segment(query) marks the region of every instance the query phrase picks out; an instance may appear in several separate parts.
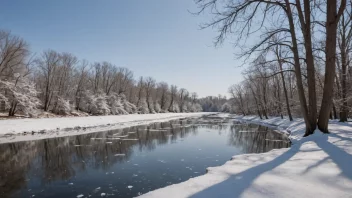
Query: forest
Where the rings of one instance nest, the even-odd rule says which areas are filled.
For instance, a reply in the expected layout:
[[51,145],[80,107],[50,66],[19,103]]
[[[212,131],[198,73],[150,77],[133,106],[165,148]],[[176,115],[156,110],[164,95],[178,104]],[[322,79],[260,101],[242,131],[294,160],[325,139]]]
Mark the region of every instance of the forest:
[[338,119],[344,123],[350,117],[351,101],[351,76],[352,4],[351,0],[330,1],[290,0],[274,1],[259,0],[239,1],[196,0],[199,10],[196,14],[210,13],[213,17],[211,21],[202,24],[201,28],[212,28],[218,30],[218,35],[214,40],[215,45],[220,45],[226,40],[230,40],[238,51],[236,57],[243,67],[243,81],[230,86],[229,91],[232,99],[223,105],[222,111],[228,111],[244,115],[256,115],[265,120],[270,116],[288,116],[291,121],[296,117],[304,118],[306,129],[306,136],[312,134],[317,128],[324,133],[328,133],[328,125],[329,119]]
[[70,115],[76,116],[83,115],[114,115],[139,113],[143,114],[152,113],[179,112],[196,112],[203,111],[196,92],[189,93],[185,88],[179,88],[175,85],[169,85],[165,82],[157,82],[153,77],[145,77],[135,78],[132,71],[127,68],[122,67],[118,67],[108,62],[102,62],[90,63],[86,60],[80,60],[71,53],[59,52],[52,50],[47,50],[38,55],[30,51],[29,45],[21,38],[6,31],[0,31],[0,110],[4,115],[13,116],[37,117],[45,112],[47,116],[56,116],[53,114],[65,116]]

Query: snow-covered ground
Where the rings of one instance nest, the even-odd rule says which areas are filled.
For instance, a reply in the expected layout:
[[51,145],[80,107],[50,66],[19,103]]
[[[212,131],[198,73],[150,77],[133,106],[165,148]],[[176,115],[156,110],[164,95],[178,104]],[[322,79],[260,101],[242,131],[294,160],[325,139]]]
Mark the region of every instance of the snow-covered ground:
[[202,116],[212,114],[210,113],[165,113],[163,114],[136,114],[126,115],[104,116],[77,117],[55,118],[24,119],[0,120],[0,143],[33,140],[82,134],[108,130],[133,126],[138,125],[149,124],[153,122],[162,122],[181,118]]
[[275,127],[280,131],[289,133],[293,143],[292,148],[273,150],[269,152],[260,154],[248,154],[233,156],[232,160],[221,166],[208,168],[208,173],[202,176],[196,177],[184,182],[156,190],[140,196],[143,198],[156,198],[160,197],[177,198],[187,197],[192,198],[235,197],[305,197],[352,197],[352,123],[339,123],[336,121],[332,121],[329,126],[331,134],[325,135],[318,131],[313,135],[302,139],[304,131],[304,125],[303,120],[299,119],[291,122],[286,119],[277,118],[273,118],[266,120],[261,120],[257,117],[253,116],[235,117],[239,120]]

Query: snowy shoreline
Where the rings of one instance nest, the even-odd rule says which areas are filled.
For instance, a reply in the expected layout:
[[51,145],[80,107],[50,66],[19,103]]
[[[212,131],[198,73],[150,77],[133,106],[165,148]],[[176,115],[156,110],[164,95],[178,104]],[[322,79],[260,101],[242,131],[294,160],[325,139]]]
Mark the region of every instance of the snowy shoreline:
[[266,153],[234,155],[232,159],[221,166],[215,167],[209,167],[206,174],[198,177],[192,178],[187,181],[155,190],[140,196],[141,198],[162,197],[177,198],[184,197],[195,198],[228,197],[337,197],[351,197],[352,191],[352,170],[350,166],[352,163],[352,125],[349,123],[339,123],[333,120],[329,124],[331,134],[326,135],[318,131],[309,137],[303,138],[305,127],[304,123],[302,119],[296,119],[292,122],[287,119],[282,119],[278,117],[274,117],[266,120],[261,120],[256,116],[234,116],[235,120],[272,127],[281,132],[288,134],[293,144],[290,148],[272,150]]
[[140,114],[120,115],[100,116],[78,117],[45,118],[33,119],[22,119],[0,120],[0,124],[1,128],[0,133],[0,143],[6,143],[24,141],[36,140],[50,138],[79,135],[109,130],[122,128],[139,125],[149,124],[155,122],[163,122],[171,120],[192,117],[199,117],[204,115],[215,114],[213,113],[205,113],[174,113],[152,114]]

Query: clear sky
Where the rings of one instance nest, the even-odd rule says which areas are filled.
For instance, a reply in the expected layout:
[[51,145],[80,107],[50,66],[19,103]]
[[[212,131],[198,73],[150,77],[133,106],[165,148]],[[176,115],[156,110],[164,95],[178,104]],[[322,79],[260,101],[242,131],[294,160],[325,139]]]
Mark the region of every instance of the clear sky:
[[216,35],[216,31],[211,29],[200,30],[199,26],[202,22],[206,22],[211,18],[207,15],[195,16],[187,11],[196,11],[196,6],[193,0],[8,0],[2,2],[0,8],[0,28],[7,30],[25,39],[30,45],[33,52],[40,53],[48,48],[62,52],[69,52],[81,59],[86,59],[91,62],[100,61],[107,61],[119,66],[128,68],[133,71],[135,76],[152,76],[158,81],[163,81],[183,87],[191,91],[195,91],[201,96],[227,94],[227,90],[230,85],[240,81],[242,68],[238,68],[240,62],[235,60],[235,50],[228,42],[215,49],[213,45],[213,39]]

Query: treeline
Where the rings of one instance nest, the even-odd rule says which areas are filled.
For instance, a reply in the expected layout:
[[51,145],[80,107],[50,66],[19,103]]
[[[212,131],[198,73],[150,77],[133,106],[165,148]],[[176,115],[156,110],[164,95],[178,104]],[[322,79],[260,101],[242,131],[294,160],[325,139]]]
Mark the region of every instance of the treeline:
[[84,112],[92,115],[110,115],[140,113],[144,114],[149,113],[182,112],[198,112],[203,110],[198,101],[197,93],[190,93],[184,88],[179,88],[175,85],[170,86],[165,82],[158,82],[151,77],[142,77],[135,79],[132,71],[126,68],[118,67],[108,62],[104,62],[90,63],[85,60],[80,60],[72,54],[68,53],[62,53],[51,50],[45,51],[39,55],[35,56],[30,52],[28,44],[21,38],[5,31],[0,31],[0,110],[7,113],[10,116],[17,114],[34,117],[41,111],[54,113],[60,115],[76,115],[80,112]]
[[231,1],[209,0],[196,0],[199,10],[198,14],[209,11],[213,16],[213,20],[203,26],[216,28],[219,33],[215,40],[215,44],[220,44],[227,38],[234,39],[234,45],[241,52],[237,53],[238,57],[243,59],[248,67],[244,73],[245,79],[242,83],[231,86],[229,91],[232,96],[231,101],[233,110],[244,115],[251,114],[256,114],[265,119],[270,115],[281,116],[286,115],[290,117],[296,116],[303,117],[306,125],[306,136],[312,134],[318,127],[323,133],[328,133],[328,122],[331,117],[338,118],[342,121],[347,121],[348,113],[351,108],[351,78],[352,0],[297,0],[293,1],[285,0],[239,0]]
[[215,96],[210,96],[199,99],[199,103],[201,104],[203,111],[208,112],[230,112],[230,109],[226,108],[227,101],[226,96],[218,95],[217,97]]

